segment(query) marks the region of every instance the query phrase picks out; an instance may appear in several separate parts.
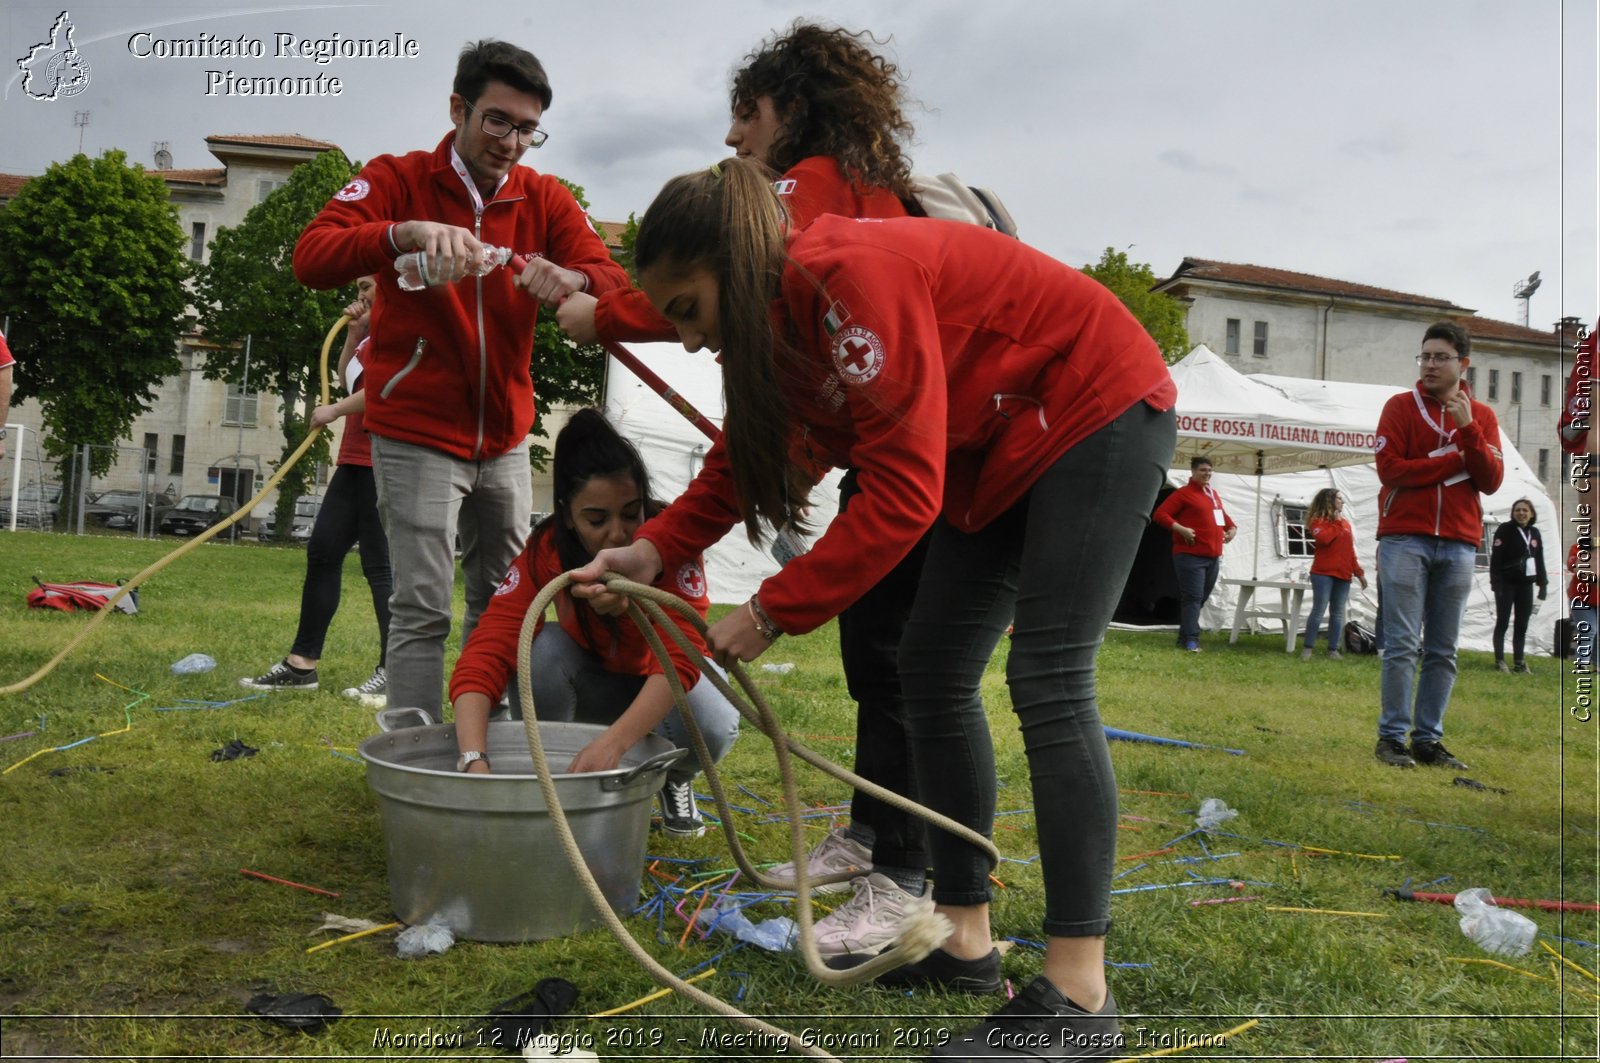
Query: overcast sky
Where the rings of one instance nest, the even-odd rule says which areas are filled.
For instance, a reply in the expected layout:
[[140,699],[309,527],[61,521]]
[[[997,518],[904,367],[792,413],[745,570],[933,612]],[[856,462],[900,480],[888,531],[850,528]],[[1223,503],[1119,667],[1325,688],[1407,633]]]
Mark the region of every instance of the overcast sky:
[[[550,142],[523,161],[583,185],[595,216],[614,220],[643,210],[665,178],[724,156],[729,74],[749,50],[799,15],[876,32],[907,77],[914,100],[916,170],[950,170],[1001,193],[1027,241],[1076,266],[1093,261],[1111,244],[1166,277],[1188,256],[1273,266],[1447,299],[1501,321],[1518,319],[1512,287],[1537,269],[1544,280],[1530,307],[1535,328],[1573,314],[1592,324],[1596,314],[1596,17],[1594,0],[1140,0],[813,0],[634,0],[413,2],[375,4],[79,3],[67,8],[90,80],[78,95],[46,101],[29,98],[16,64],[49,35],[62,1],[7,0],[1,13],[0,172],[33,175],[77,152],[119,148],[149,167],[154,141],[168,141],[176,167],[216,167],[202,139],[209,134],[297,133],[335,142],[355,159],[434,146],[448,127],[448,91],[458,49],[469,39],[497,35],[535,51],[551,75]],[[275,57],[276,36],[414,39],[416,58],[310,60]],[[248,77],[338,77],[341,95],[270,98],[207,93],[210,69]],[[204,35],[261,42],[264,58],[139,58],[149,41],[194,43]]]

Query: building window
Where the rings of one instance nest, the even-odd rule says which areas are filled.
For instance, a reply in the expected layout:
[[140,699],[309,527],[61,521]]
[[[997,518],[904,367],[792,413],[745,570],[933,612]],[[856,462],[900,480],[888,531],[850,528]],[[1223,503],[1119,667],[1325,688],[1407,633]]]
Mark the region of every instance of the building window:
[[1541,406],[1548,407],[1552,404],[1552,387],[1553,383],[1552,376],[1548,374],[1541,375],[1541,397],[1540,402]]
[[1254,326],[1253,354],[1258,357],[1265,357],[1267,353],[1268,322],[1263,321],[1255,321]]
[[183,473],[186,440],[186,436],[175,434],[172,438],[172,446],[169,475],[177,475]]
[[1511,389],[1510,402],[1514,404],[1520,403],[1522,398],[1522,373],[1518,371],[1511,372]]
[[1476,378],[1475,376],[1476,366],[1469,366],[1466,371],[1465,375],[1469,391],[1476,391]]
[[1305,524],[1307,505],[1287,503],[1280,500],[1274,500],[1274,517],[1275,539],[1278,557],[1311,557],[1314,551],[1314,544]]
[[257,422],[258,395],[244,395],[239,384],[229,383],[227,387],[223,420],[223,425],[251,427],[255,427]]
[[1499,370],[1495,369],[1489,369],[1488,398],[1491,402],[1498,399],[1499,385]]
[[276,180],[262,179],[257,181],[257,204],[268,198],[272,192],[286,184],[286,180]]
[[1550,450],[1543,448],[1539,448],[1537,455],[1537,476],[1542,481],[1548,481],[1549,475],[1549,462]]
[[145,452],[144,461],[144,471],[152,475],[156,475],[157,467],[158,433],[144,433],[144,447]]
[[1240,319],[1226,318],[1225,353],[1229,355],[1238,355],[1240,351],[1241,323]]
[[1480,571],[1488,571],[1493,531],[1493,526],[1487,522],[1482,525],[1482,533],[1478,545],[1475,558],[1475,568]]
[[191,244],[189,256],[192,261],[201,262],[203,258],[206,240],[206,224],[202,222],[193,222],[191,228]]

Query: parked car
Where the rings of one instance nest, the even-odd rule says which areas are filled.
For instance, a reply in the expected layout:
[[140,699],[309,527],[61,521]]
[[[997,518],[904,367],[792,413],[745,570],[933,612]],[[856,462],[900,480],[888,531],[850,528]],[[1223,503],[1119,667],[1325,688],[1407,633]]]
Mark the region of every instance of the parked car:
[[[36,481],[20,487],[17,498],[16,523],[19,528],[46,529],[54,525],[58,519],[63,488],[58,484],[46,484],[42,486]],[[0,528],[9,528],[12,520],[11,503],[11,492],[8,486],[0,489]]]
[[[311,535],[313,525],[322,501],[320,497],[302,495],[295,501],[294,518],[290,533],[291,540],[300,543],[307,543]],[[275,513],[263,519],[258,529],[258,539],[262,542],[270,542],[276,539]]]
[[[140,513],[141,493],[136,490],[111,489],[100,493],[92,498],[85,510],[86,518],[108,528],[137,530],[140,525]],[[174,495],[164,492],[150,492],[145,498],[145,517],[144,526],[154,532],[163,517],[178,504]]]
[[221,495],[186,495],[159,522],[158,529],[160,533],[187,536],[198,535],[224,520],[233,512],[234,504],[231,499]]

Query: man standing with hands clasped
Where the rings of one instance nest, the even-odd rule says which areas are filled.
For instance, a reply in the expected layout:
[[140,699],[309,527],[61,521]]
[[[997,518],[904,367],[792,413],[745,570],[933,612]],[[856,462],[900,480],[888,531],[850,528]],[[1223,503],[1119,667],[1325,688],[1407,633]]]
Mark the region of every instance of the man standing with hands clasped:
[[[531,365],[538,306],[552,307],[574,291],[598,293],[629,285],[573,196],[554,178],[518,164],[525,151],[548,138],[540,122],[553,97],[544,69],[533,54],[501,40],[468,44],[460,56],[448,107],[453,130],[432,150],[376,157],[328,203],[301,235],[293,257],[297,277],[312,288],[337,288],[364,274],[376,274],[380,286],[366,362],[366,412],[379,510],[389,541],[394,580],[387,659],[389,705],[420,708],[441,719],[445,642],[451,627],[457,531],[466,593],[463,642],[530,534],[532,493],[527,437],[535,419]],[[426,276],[436,283],[418,292],[399,289],[394,259],[413,250],[426,254]],[[506,248],[530,260],[519,275],[506,268],[476,275],[484,245]]]
[[1190,652],[1201,652],[1199,615],[1218,578],[1223,547],[1236,534],[1236,526],[1225,510],[1219,494],[1210,485],[1213,469],[1210,459],[1201,455],[1191,459],[1191,478],[1188,484],[1169,495],[1153,514],[1153,522],[1170,530],[1173,536],[1172,553],[1180,597],[1179,647]]
[[[1472,399],[1463,378],[1469,363],[1470,340],[1461,325],[1442,321],[1427,328],[1417,360],[1421,376],[1411,391],[1394,396],[1385,404],[1378,426],[1376,461],[1379,478],[1378,570],[1385,636],[1382,652],[1381,711],[1375,756],[1385,764],[1405,768],[1423,764],[1466,770],[1442,744],[1442,721],[1455,680],[1457,643],[1483,531],[1479,494],[1497,491],[1505,473],[1498,424],[1492,409]],[[1419,648],[1423,659],[1413,702]]]

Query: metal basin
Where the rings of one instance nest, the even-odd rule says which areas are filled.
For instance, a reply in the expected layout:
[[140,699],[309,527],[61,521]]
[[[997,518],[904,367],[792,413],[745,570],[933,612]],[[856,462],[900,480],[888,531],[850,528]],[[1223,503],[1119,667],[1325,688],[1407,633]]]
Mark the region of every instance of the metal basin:
[[[454,770],[458,755],[453,724],[407,727],[375,735],[359,745],[369,784],[379,799],[391,897],[396,917],[410,925],[433,923],[448,926],[458,938],[489,942],[522,942],[564,936],[595,926],[599,920],[563,854],[535,775],[522,721],[490,722],[487,747],[494,774],[463,774]],[[624,913],[636,906],[653,802],[669,768],[687,753],[652,733],[631,748],[615,771],[555,776],[557,794],[586,863],[613,909]],[[564,767],[573,755],[604,731],[598,724],[540,723],[541,742],[552,767]]]

